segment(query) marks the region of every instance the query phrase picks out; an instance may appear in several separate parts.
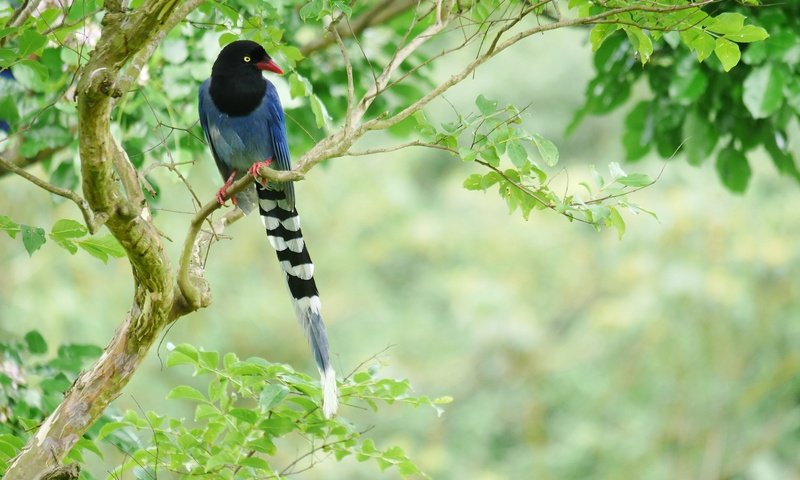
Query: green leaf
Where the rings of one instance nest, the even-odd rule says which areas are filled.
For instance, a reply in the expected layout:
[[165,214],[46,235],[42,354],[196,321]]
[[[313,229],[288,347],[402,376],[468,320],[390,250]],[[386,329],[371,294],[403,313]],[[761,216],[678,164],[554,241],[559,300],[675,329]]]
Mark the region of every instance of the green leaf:
[[[238,36],[229,32],[225,32],[219,37],[218,42],[221,48],[222,47],[239,39]],[[238,15],[235,11],[231,10],[237,19],[238,21]],[[221,9],[221,11],[227,11],[222,9]],[[228,9],[227,5],[225,8]],[[218,4],[221,5],[223,4]]]
[[463,183],[463,187],[468,190],[482,190],[481,181],[483,177],[479,174],[471,174]]
[[25,29],[18,39],[18,54],[20,58],[29,56],[29,55],[34,53],[41,49],[47,43],[47,38],[32,29]]
[[720,61],[725,71],[730,71],[733,67],[737,65],[741,57],[741,53],[738,45],[724,38],[717,38],[714,51],[717,57]]
[[476,98],[475,103],[476,105],[483,116],[488,116],[496,112],[498,107],[498,102],[496,101],[487,99],[482,93]]
[[21,229],[19,225],[6,216],[0,214],[0,230],[4,231],[12,238],[16,238],[17,233],[19,233]]
[[689,105],[698,100],[704,93],[708,85],[708,78],[698,66],[693,63],[689,63],[687,68],[679,67],[677,74],[669,86],[669,96],[678,100],[680,104]]
[[255,457],[248,457],[239,461],[239,465],[247,467],[259,469],[265,471],[263,472],[272,473],[270,464],[265,460],[261,458]]
[[181,344],[174,346],[174,350],[169,355],[166,362],[168,367],[184,364],[187,364],[195,366],[199,366],[199,352],[192,344]]
[[705,161],[712,153],[719,139],[719,131],[702,113],[695,111],[691,111],[687,116],[684,126],[684,147],[687,157],[687,161],[693,165],[699,165]]
[[112,235],[107,235],[103,237],[92,237],[88,239],[77,242],[78,246],[93,256],[107,263],[108,257],[121,258],[125,256],[125,251],[116,239]]
[[166,397],[168,399],[184,399],[202,402],[206,402],[207,400],[205,396],[201,392],[190,386],[186,385],[179,385],[174,388],[170,391]]
[[625,131],[623,135],[623,142],[626,152],[626,159],[630,161],[641,159],[651,149],[654,136],[654,117],[652,113],[652,103],[648,101],[642,101],[628,114],[625,120]]
[[12,69],[16,81],[28,89],[39,92],[45,91],[48,86],[47,81],[49,76],[47,67],[40,63],[25,59],[15,64]]
[[480,158],[492,166],[498,167],[500,162],[500,158],[494,145],[488,145],[479,151]]
[[592,50],[596,52],[602,45],[606,39],[620,28],[619,25],[611,24],[596,24],[590,33],[590,42],[592,46]]
[[267,433],[271,436],[281,436],[294,430],[295,429],[295,425],[292,419],[286,417],[276,416],[261,422],[258,427]]
[[84,225],[76,221],[68,219],[61,219],[53,226],[49,235],[58,245],[66,249],[74,255],[77,251],[77,247],[72,239],[85,236],[88,232]]
[[477,153],[474,149],[468,148],[462,148],[464,147],[458,149],[458,154],[462,161],[466,162],[470,162],[474,161],[477,157]]
[[128,426],[125,422],[113,421],[105,424],[100,430],[97,435],[96,440],[99,441],[103,439],[115,431],[124,428]]
[[623,185],[631,187],[641,187],[646,186],[652,183],[652,179],[648,175],[640,173],[635,173],[627,175],[615,179],[615,181]]
[[559,162],[559,153],[558,149],[554,143],[538,134],[533,134],[532,138],[542,158],[547,165],[553,167]]
[[743,102],[753,117],[757,119],[766,118],[777,112],[783,104],[784,100],[784,91],[785,77],[783,69],[773,64],[768,63],[751,71],[743,83]]
[[639,55],[640,62],[644,64],[648,62],[654,50],[652,40],[641,28],[632,26],[624,28],[632,44]]
[[304,77],[296,73],[292,73],[289,78],[290,94],[292,98],[300,98],[305,97],[311,94],[313,90],[310,82]]
[[305,21],[311,18],[319,18],[321,14],[323,7],[323,0],[311,0],[305,5],[299,11],[301,18]]
[[310,98],[312,110],[314,114],[317,128],[323,128],[330,120],[330,116],[327,111],[324,105],[320,99],[316,94],[312,94]]
[[699,62],[703,62],[705,60],[713,53],[716,46],[716,40],[712,36],[704,32],[693,40],[689,47],[695,50]]
[[257,439],[247,442],[246,447],[253,450],[270,455],[275,455],[277,449],[273,441],[268,437],[262,437]]
[[215,370],[219,363],[219,353],[215,351],[198,351],[198,355],[199,365],[209,370]]
[[267,411],[269,410],[279,403],[288,395],[289,391],[286,386],[279,384],[268,384],[262,391],[259,397],[259,405],[263,410]]
[[[512,141],[507,143],[507,152],[512,163],[518,168],[523,168],[528,162],[528,155],[527,151],[521,143],[517,141]],[[556,155],[558,153],[556,150]]]
[[481,180],[480,186],[483,191],[502,180],[504,178],[500,174],[494,171],[491,171],[482,177]]
[[35,227],[31,227],[27,225],[20,225],[22,235],[23,245],[30,256],[46,242],[45,231],[41,228]]
[[722,150],[719,154],[717,158],[716,168],[723,183],[729,190],[735,193],[743,193],[746,189],[752,172],[746,157],[743,153],[732,147],[729,147]]
[[762,41],[769,37],[769,33],[764,28],[753,25],[746,25],[736,33],[724,35],[726,39],[739,43],[748,43]]
[[221,413],[214,405],[205,403],[201,403],[196,406],[195,412],[195,420],[206,419],[213,418],[221,416]]
[[47,353],[47,345],[45,340],[39,332],[35,330],[31,330],[25,335],[24,339],[26,343],[29,352],[35,354],[43,354]]
[[231,416],[247,423],[254,424],[258,422],[259,418],[258,414],[252,410],[244,408],[233,408],[227,413]]
[[746,17],[743,14],[727,12],[714,17],[710,24],[706,28],[711,31],[723,35],[739,33],[743,28]]

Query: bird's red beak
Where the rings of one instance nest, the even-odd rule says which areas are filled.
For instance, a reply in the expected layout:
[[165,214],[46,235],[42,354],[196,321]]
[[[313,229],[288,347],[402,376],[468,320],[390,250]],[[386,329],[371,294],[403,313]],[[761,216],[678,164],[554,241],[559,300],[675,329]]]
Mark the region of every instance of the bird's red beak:
[[280,75],[283,75],[284,72],[281,69],[271,58],[269,61],[263,61],[256,63],[256,67],[260,70],[264,71],[265,70],[271,71]]

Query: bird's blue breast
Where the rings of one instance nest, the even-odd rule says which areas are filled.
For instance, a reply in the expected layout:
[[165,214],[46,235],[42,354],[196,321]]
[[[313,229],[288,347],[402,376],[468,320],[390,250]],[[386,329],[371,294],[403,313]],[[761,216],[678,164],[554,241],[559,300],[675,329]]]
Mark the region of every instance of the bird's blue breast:
[[[271,96],[268,91],[275,88],[271,84],[267,83],[264,96],[258,107],[249,114],[242,116],[231,116],[220,111],[213,102],[209,92],[209,80],[202,84],[199,95],[200,99],[200,115],[207,138],[211,144],[218,162],[224,165],[226,171],[236,170],[241,176],[254,163],[274,157],[274,144],[270,128],[270,123],[276,121],[270,117],[269,100]],[[223,165],[218,165],[222,171]]]

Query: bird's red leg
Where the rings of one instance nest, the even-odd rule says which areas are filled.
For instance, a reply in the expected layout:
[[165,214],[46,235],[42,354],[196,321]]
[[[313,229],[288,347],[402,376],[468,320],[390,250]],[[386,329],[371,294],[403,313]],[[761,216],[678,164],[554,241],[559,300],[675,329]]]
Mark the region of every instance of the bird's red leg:
[[268,167],[272,164],[273,160],[272,158],[269,158],[264,161],[255,163],[248,169],[248,173],[256,179],[256,181],[263,185],[266,183],[266,178],[259,175],[259,171],[261,167]]
[[[232,184],[234,180],[235,176],[237,172],[233,170],[230,175],[223,185],[216,194],[216,199],[220,205],[225,205],[225,196],[227,196],[227,190]],[[232,199],[234,205],[236,205],[236,198]]]

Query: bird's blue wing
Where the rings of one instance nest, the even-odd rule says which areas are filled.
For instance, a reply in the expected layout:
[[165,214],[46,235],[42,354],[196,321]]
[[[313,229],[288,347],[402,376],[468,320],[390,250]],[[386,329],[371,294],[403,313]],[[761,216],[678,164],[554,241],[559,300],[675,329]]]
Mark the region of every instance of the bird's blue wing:
[[[273,159],[275,163],[275,168],[282,170],[291,170],[291,163],[288,142],[284,113],[276,89],[271,83],[267,82],[267,87],[266,92],[262,106],[267,109],[267,124],[270,131],[270,137],[272,149],[274,153]],[[293,183],[288,182],[277,186],[277,187],[283,190],[286,195],[287,202],[289,203],[290,209],[294,209],[295,197]]]
[[[235,169],[238,178],[244,175],[254,163],[273,158],[275,169],[286,170],[291,168],[284,116],[277,92],[271,83],[266,82],[265,94],[259,106],[247,115],[239,116],[230,116],[223,113],[215,106],[209,92],[207,80],[201,87],[199,97],[199,111],[200,121],[220,172],[226,178]],[[294,207],[294,189],[291,183],[270,184],[269,188],[284,191],[291,211]]]
[[206,79],[200,87],[198,95],[198,111],[200,123],[207,142],[211,150],[212,155],[219,170],[225,180],[229,176],[232,168],[229,162],[226,162],[219,154],[212,138],[209,126],[209,119],[216,121],[219,117],[220,113],[214,105],[209,93],[209,87],[210,81]]

